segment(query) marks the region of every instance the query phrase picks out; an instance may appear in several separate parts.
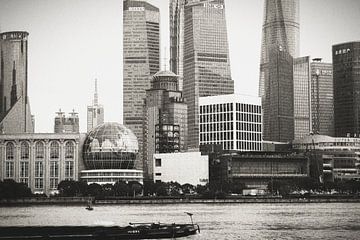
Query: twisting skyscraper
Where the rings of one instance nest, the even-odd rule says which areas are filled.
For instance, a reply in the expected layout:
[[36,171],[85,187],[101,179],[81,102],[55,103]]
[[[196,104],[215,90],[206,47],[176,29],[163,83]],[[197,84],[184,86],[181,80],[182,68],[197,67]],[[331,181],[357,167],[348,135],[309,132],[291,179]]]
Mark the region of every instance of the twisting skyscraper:
[[231,77],[226,23],[225,16],[225,5],[224,0],[172,0],[170,3],[170,8],[171,50],[171,62],[172,70],[183,78],[183,90],[184,96],[188,104],[188,148],[199,148],[199,97],[227,94],[232,94],[234,91],[234,83]]
[[[160,60],[159,53],[159,9],[145,1],[125,0],[123,7],[123,96],[123,110],[124,124],[130,128],[135,134],[138,139],[139,145],[139,160],[142,159],[143,131],[143,115],[144,101],[146,94],[145,90],[150,88],[150,83],[152,75],[159,71]],[[142,161],[137,161],[137,167],[142,170]]]
[[299,53],[299,37],[300,33],[299,14],[299,0],[265,0],[264,13],[264,21],[262,29],[262,40],[261,53],[260,72],[259,93],[260,97],[264,95],[264,82],[266,78],[266,71],[268,68],[268,64],[270,56],[270,49],[274,46],[281,46],[283,50],[289,53],[294,58],[298,57]]
[[33,132],[34,130],[32,117],[30,111],[28,96],[28,67],[28,32],[16,31],[12,32],[0,33],[0,49],[1,53],[0,58],[0,133],[16,133]]

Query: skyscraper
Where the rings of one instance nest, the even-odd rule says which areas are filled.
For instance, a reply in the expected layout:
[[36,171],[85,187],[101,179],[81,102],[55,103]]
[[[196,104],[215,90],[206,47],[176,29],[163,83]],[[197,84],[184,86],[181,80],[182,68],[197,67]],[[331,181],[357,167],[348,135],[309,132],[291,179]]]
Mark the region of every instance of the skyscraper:
[[260,70],[259,93],[260,97],[264,95],[264,87],[266,79],[267,71],[269,68],[268,64],[269,60],[272,56],[270,54],[270,48],[274,46],[280,46],[294,58],[298,57],[299,53],[299,34],[300,30],[299,19],[299,0],[265,0],[264,13],[264,20],[262,30],[262,38]]
[[310,56],[294,58],[293,75],[294,97],[294,138],[299,139],[305,136],[309,135],[312,130],[311,115],[311,79],[310,60]]
[[334,136],[334,118],[333,77],[333,65],[330,63],[321,62],[322,58],[316,58],[310,63],[311,69],[311,105],[312,127],[312,132],[316,134],[331,136]]
[[0,33],[0,49],[1,53],[0,58],[0,133],[18,133],[33,132],[34,128],[31,114],[28,96],[28,68],[27,70],[28,62],[28,32],[15,31],[13,32]]
[[268,67],[264,89],[265,94],[262,98],[263,116],[263,140],[267,141],[284,142],[292,141],[294,137],[294,103],[293,68],[293,57],[279,46],[271,48],[270,47],[269,54],[271,54],[271,58],[269,58]]
[[[194,0],[187,0],[184,6],[184,25],[183,23],[184,39],[183,58],[178,60],[183,61],[183,90],[184,96],[188,104],[188,148],[199,148],[199,97],[229,94],[234,93],[234,83],[231,77],[225,13],[225,5],[224,0],[202,0],[198,1]],[[181,32],[182,26],[180,21],[177,30]]]
[[98,96],[97,79],[95,79],[95,89],[93,103],[92,105],[87,107],[87,132],[88,132],[92,129],[101,124],[104,123],[104,109],[102,105],[99,105],[98,100]]
[[[144,100],[146,96],[146,89],[150,89],[150,84],[151,78],[155,73],[159,71],[160,59],[159,52],[159,9],[145,1],[125,0],[123,7],[123,96],[123,112],[124,124],[132,130],[138,139],[139,145],[139,160],[142,159],[143,131],[143,118]],[[137,168],[142,170],[142,161],[137,161]]]
[[337,137],[343,137],[348,135],[353,136],[359,136],[360,132],[360,41],[356,42],[351,42],[334,45],[332,48],[333,64],[334,102],[334,113],[335,135]]
[[178,76],[169,71],[160,71],[153,76],[151,88],[146,91],[146,101],[144,115],[144,168],[145,176],[152,177],[153,169],[153,153],[160,153],[177,152],[186,150],[187,130],[187,106],[182,96],[182,92],[178,90]]

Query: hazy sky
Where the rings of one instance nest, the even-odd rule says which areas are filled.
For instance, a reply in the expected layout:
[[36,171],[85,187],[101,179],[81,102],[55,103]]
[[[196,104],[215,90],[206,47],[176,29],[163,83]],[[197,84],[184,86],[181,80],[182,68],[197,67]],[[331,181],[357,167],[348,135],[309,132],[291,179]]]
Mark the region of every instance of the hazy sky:
[[[74,108],[80,115],[80,130],[86,131],[86,111],[87,105],[91,104],[94,90],[94,79],[98,77],[99,93],[99,100],[105,107],[105,121],[111,121],[122,122],[122,0],[0,0],[0,27],[2,32],[19,30],[29,32],[29,94],[32,113],[36,117],[36,132],[53,132],[54,117],[59,108],[66,112],[70,112]],[[300,16],[301,36],[300,40],[301,56],[309,55],[313,57],[321,57],[326,61],[331,62],[331,48],[333,44],[350,41],[360,41],[360,0],[300,0]],[[226,0],[226,12],[232,76],[235,82],[235,93],[253,95],[257,95],[260,56],[261,30],[263,15],[263,0]],[[147,0],[151,3],[159,7],[161,15],[161,51],[163,56],[165,47],[168,56],[169,35],[168,0]]]

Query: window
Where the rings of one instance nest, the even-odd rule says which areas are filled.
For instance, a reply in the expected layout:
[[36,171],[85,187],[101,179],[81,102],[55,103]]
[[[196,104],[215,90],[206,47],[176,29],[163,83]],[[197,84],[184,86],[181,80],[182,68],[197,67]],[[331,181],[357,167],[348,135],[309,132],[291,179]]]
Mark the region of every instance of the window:
[[56,161],[51,161],[50,164],[50,177],[58,177],[59,175],[59,163]]
[[155,166],[157,167],[161,167],[161,159],[155,159]]
[[20,178],[28,178],[29,176],[29,162],[20,162]]
[[50,181],[50,189],[55,190],[57,189],[58,183],[59,180],[56,178],[51,178]]
[[38,159],[43,159],[44,157],[44,146],[43,142],[36,142],[35,147],[35,158]]
[[43,162],[39,161],[38,161],[36,162],[35,163],[35,178],[42,178],[43,176]]
[[74,176],[74,162],[72,161],[66,161],[65,164],[65,178],[70,179],[72,179]]
[[43,179],[41,178],[35,178],[35,189],[43,189]]
[[156,176],[161,176],[161,173],[155,173]]
[[14,162],[5,162],[5,170],[6,170],[5,174],[5,178],[13,178],[14,176]]
[[14,144],[11,142],[10,142],[6,144],[6,160],[10,160],[14,159],[14,157],[15,153],[14,155],[15,149]]
[[29,154],[30,156],[29,152],[30,150],[29,148],[29,144],[26,142],[22,142],[21,145],[21,159],[29,159]]
[[65,146],[65,158],[68,159],[73,159],[74,157],[74,146],[73,142],[67,142]]
[[53,159],[58,159],[59,157],[59,143],[57,142],[51,142],[50,149],[50,158]]

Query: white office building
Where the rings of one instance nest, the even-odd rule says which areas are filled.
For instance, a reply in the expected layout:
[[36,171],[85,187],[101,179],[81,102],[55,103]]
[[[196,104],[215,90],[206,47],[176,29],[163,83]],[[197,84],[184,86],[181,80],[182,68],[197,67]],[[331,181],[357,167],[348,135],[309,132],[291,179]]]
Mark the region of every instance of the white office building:
[[200,129],[200,145],[213,144],[222,144],[224,150],[251,151],[262,151],[262,116],[261,99],[262,98],[244,95],[228,94],[230,95],[223,95],[204,97],[199,97]]

